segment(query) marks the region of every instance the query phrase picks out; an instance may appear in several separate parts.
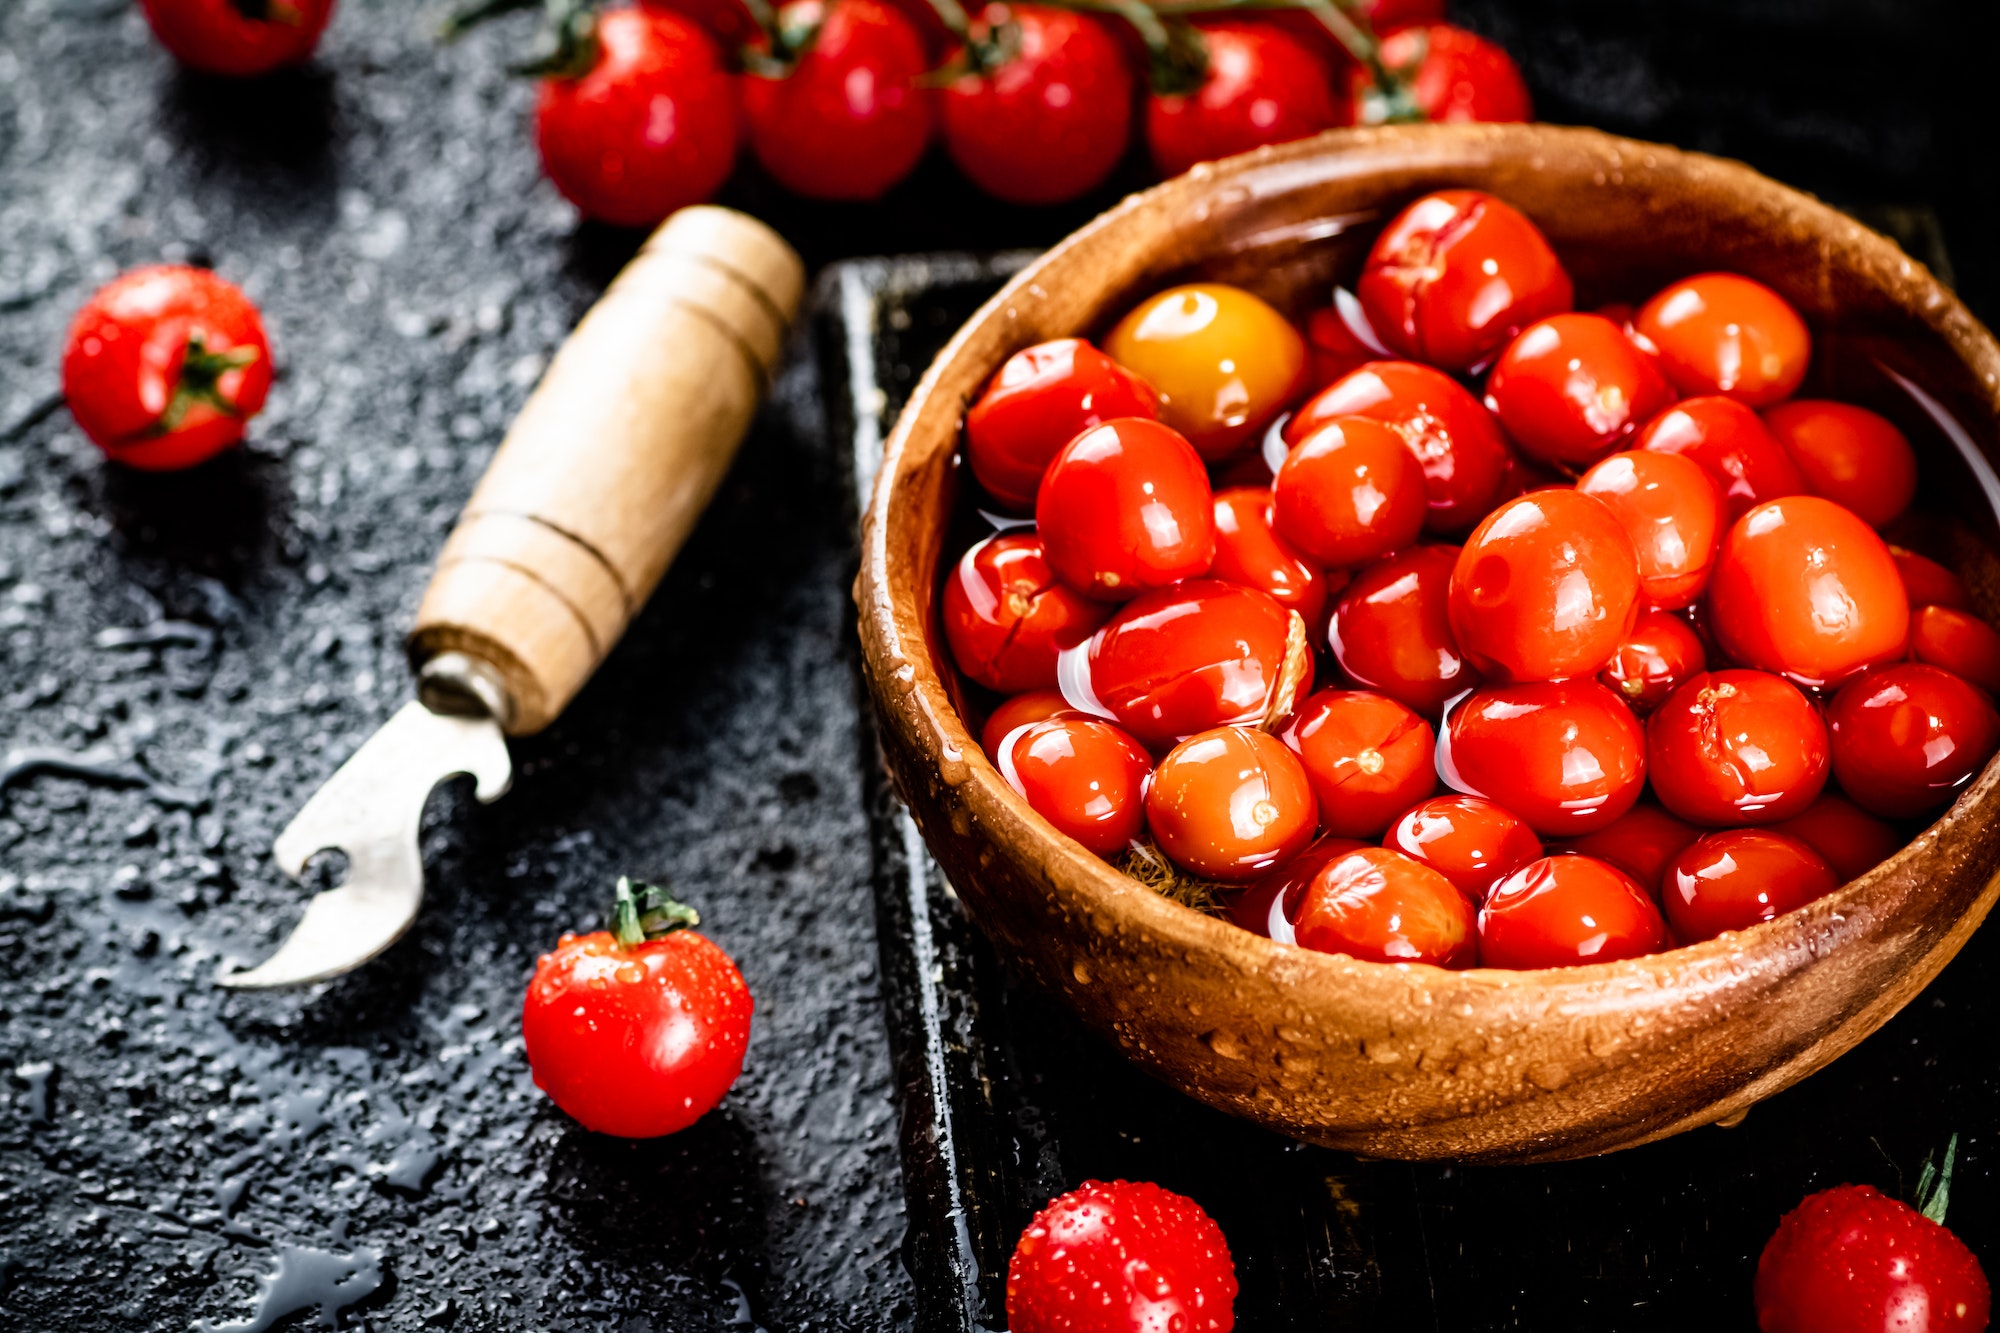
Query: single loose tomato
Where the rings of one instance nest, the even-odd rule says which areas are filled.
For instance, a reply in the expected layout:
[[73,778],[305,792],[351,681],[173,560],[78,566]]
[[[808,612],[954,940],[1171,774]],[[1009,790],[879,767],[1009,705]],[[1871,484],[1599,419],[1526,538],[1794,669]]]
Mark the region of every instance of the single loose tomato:
[[1834,872],[1820,855],[1800,839],[1767,829],[1732,829],[1705,835],[1680,852],[1664,875],[1661,888],[1665,915],[1678,943],[1691,944],[1773,919],[1827,894],[1840,885]]
[[1359,340],[1340,314],[1333,307],[1323,307],[1310,312],[1305,325],[1309,362],[1309,385],[1315,392],[1336,382],[1354,370],[1378,358],[1377,352]]
[[1226,894],[1225,906],[1232,921],[1249,931],[1288,944],[1298,943],[1291,923],[1308,887],[1321,868],[1368,844],[1355,839],[1321,836],[1300,853],[1239,891]]
[[1395,352],[1449,371],[1469,369],[1506,345],[1524,326],[1572,307],[1573,284],[1538,229],[1524,215],[1493,196],[1472,190],[1446,190],[1417,199],[1388,224],[1370,252],[1357,285],[1357,296],[1376,334]]
[[1394,699],[1425,717],[1437,717],[1445,701],[1475,684],[1478,679],[1459,652],[1448,621],[1449,584],[1458,556],[1458,547],[1422,544],[1399,552],[1363,568],[1338,598],[1327,632],[1331,650],[1341,669],[1357,683]]
[[1314,694],[1301,705],[1280,738],[1300,756],[1312,784],[1319,810],[1321,830],[1331,835],[1363,839],[1379,838],[1400,813],[1432,794],[1437,783],[1433,756],[1435,736],[1429,724],[1401,703],[1376,693],[1333,689]]
[[1001,504],[1015,511],[1033,511],[1041,478],[1055,455],[1082,431],[1119,417],[1157,418],[1158,398],[1145,382],[1081,339],[1067,338],[1038,344],[1016,353],[1005,362],[964,418],[966,460],[982,486]]
[[1649,802],[1641,801],[1623,816],[1603,828],[1565,843],[1561,850],[1593,857],[1622,870],[1651,895],[1659,897],[1666,869],[1678,854],[1702,835],[1700,830]]
[[[1380,54],[1383,65],[1407,80],[1410,96],[1425,120],[1435,123],[1521,122],[1533,119],[1531,97],[1517,65],[1502,47],[1471,32],[1441,21],[1399,27],[1381,37]],[[1394,108],[1366,66],[1350,64],[1350,100],[1355,108],[1355,124],[1378,124],[1388,121]]]
[[1376,419],[1400,434],[1423,469],[1428,507],[1425,526],[1435,532],[1462,531],[1480,520],[1496,501],[1508,464],[1507,446],[1491,414],[1460,384],[1436,370],[1410,362],[1374,361],[1362,366],[1310,399],[1285,426],[1285,441],[1297,444],[1337,417],[1356,415]]
[[1273,486],[1273,525],[1277,533],[1304,556],[1326,567],[1345,568],[1366,563],[1416,540],[1427,514],[1426,484],[1421,467],[1399,434],[1377,420],[1355,416],[1331,419],[1285,455]]
[[1731,521],[1722,493],[1703,466],[1683,455],[1642,450],[1615,454],[1594,465],[1577,481],[1575,489],[1602,502],[1615,516],[1631,540],[1637,555],[1642,595],[1650,607],[1674,611],[1693,603],[1707,587],[1715,554]]
[[2000,693],[2000,632],[1970,613],[1942,606],[1926,606],[1916,611],[1911,620],[1911,656],[1916,660],[1943,668],[1992,694]]
[[1673,283],[1645,303],[1634,317],[1633,328],[1658,355],[1662,371],[1684,395],[1721,394],[1754,409],[1787,399],[1802,382],[1810,356],[1810,335],[1797,313],[1779,294],[1751,279],[1730,273],[1705,273]]
[[1867,670],[1842,687],[1827,710],[1833,772],[1844,793],[1869,812],[1892,819],[1919,816],[1947,803],[1982,770],[2000,744],[2000,717],[1984,695],[1953,674],[1928,664],[1904,662]]
[[311,55],[332,15],[335,0],[141,0],[141,9],[159,42],[186,66],[207,73],[238,77],[255,75],[302,62]]
[[1245,883],[1301,852],[1312,839],[1318,818],[1311,783],[1300,758],[1268,732],[1232,725],[1201,733],[1177,745],[1159,764],[1145,798],[1146,819],[1156,844],[1170,859],[1193,875],[1222,883]]
[[1098,720],[1052,719],[1021,729],[1001,751],[997,765],[1008,784],[1057,829],[1099,856],[1109,857],[1128,848],[1144,827],[1143,792],[1152,767],[1150,756],[1131,738],[1114,726]]
[[1723,670],[1697,675],[1687,681],[1652,715],[1647,724],[1648,768],[1656,796],[1671,812],[1694,823],[1715,826],[1767,823],[1800,814],[1818,797],[1829,773],[1828,733],[1817,709],[1795,686],[1775,675],[1753,670]]
[[1722,492],[1732,520],[1760,502],[1806,493],[1805,481],[1797,466],[1755,412],[1724,396],[1687,398],[1656,417],[1641,430],[1633,442],[1636,450],[1679,455],[1698,463]]
[[1598,681],[1619,694],[1634,712],[1643,716],[1657,708],[1684,682],[1707,669],[1706,654],[1702,642],[1686,620],[1668,611],[1650,610],[1640,614],[1631,631],[1599,674]]
[[1437,765],[1444,782],[1455,790],[1501,802],[1543,837],[1573,837],[1608,825],[1631,808],[1643,790],[1647,771],[1647,749],[1642,725],[1616,695],[1590,679],[1481,687],[1451,709],[1439,734]]
[[1842,882],[1852,881],[1889,858],[1903,845],[1904,839],[1891,825],[1871,815],[1837,793],[1824,792],[1804,812],[1768,826],[1771,830],[1792,836],[1807,844],[1825,860]]
[[1940,1222],[1867,1186],[1843,1185],[1810,1195],[1783,1218],[1759,1257],[1753,1289],[1759,1329],[1764,1333],[1977,1333],[1987,1328],[1991,1302],[1987,1280],[1975,1255]]
[[273,376],[270,349],[258,310],[238,288],[209,271],[181,266],[149,266],[129,271],[96,291],[73,320],[63,352],[62,383],[67,405],[85,434],[114,460],[147,471],[185,468],[205,460],[242,439],[246,422],[262,408]]
[[1092,427],[1061,448],[1044,474],[1036,499],[1037,526],[1051,567],[1072,588],[1103,600],[1123,600],[1206,572],[1213,560],[1215,545],[1210,487],[1201,459],[1184,438],[1168,426],[1142,418],[1118,418]]
[[1631,539],[1617,516],[1601,500],[1572,490],[1542,490],[1523,495],[1496,508],[1469,537],[1455,563],[1448,594],[1449,623],[1458,646],[1478,673],[1503,682],[1590,676],[1602,668],[1631,631],[1640,602],[1639,562]]
[[1736,662],[1779,674],[1808,687],[1833,687],[1868,665],[1901,657],[1908,641],[1909,607],[1896,564],[1878,535],[1853,513],[1824,498],[1796,495],[1765,503],[1747,512],[1729,531],[1718,554],[1709,590],[1709,624],[1726,656]]
[[1337,97],[1327,64],[1305,42],[1269,23],[1213,21],[1197,24],[1209,57],[1202,85],[1187,95],[1150,93],[1146,106],[1146,134],[1153,162],[1163,176],[1175,176],[1200,162],[1216,160],[1263,146],[1304,138],[1348,121],[1345,102]]
[[1047,560],[1039,535],[1003,532],[970,547],[943,586],[943,623],[954,661],[967,676],[992,689],[1009,694],[1055,687],[1058,654],[1086,640],[1108,616],[1111,608],[1059,583]]
[[1216,554],[1207,576],[1211,578],[1260,589],[1288,610],[1297,612],[1309,625],[1317,622],[1325,601],[1327,580],[1318,569],[1301,558],[1271,527],[1271,494],[1267,488],[1238,487],[1218,492],[1214,498],[1213,514],[1216,537]]
[[1303,338],[1282,314],[1248,291],[1217,282],[1172,287],[1143,301],[1119,321],[1105,340],[1104,350],[1120,364],[1144,378],[1161,395],[1161,419],[1183,434],[1205,460],[1227,459],[1258,438],[1273,419],[1304,389],[1306,356]]
[[1618,326],[1596,314],[1563,312],[1529,326],[1503,350],[1486,381],[1486,404],[1499,418],[1511,439],[1529,456],[1560,467],[1583,468],[1624,446],[1638,429],[1674,402],[1675,394],[1650,358],[1629,340]]
[[1855,405],[1825,400],[1795,400],[1770,407],[1762,413],[1765,423],[1797,465],[1810,492],[1839,503],[1879,529],[1901,515],[1915,496],[1918,464],[1907,439],[1895,425],[1877,414]]
[[1481,966],[1524,970],[1584,965],[1621,960],[1661,951],[1670,944],[1665,923],[1651,897],[1622,870],[1589,856],[1567,854],[1537,859],[1496,883],[1477,917]]
[[1543,844],[1530,827],[1505,807],[1479,796],[1452,794],[1433,797],[1405,812],[1389,829],[1382,844],[1429,867],[1447,878],[1475,907],[1483,902],[1493,883],[1543,855]]
[[1913,610],[1931,604],[1961,610],[1972,610],[1971,600],[1963,582],[1956,573],[1935,561],[1899,546],[1889,545],[1889,551],[1905,588],[1908,602]]
[[1144,1333],[1171,1329],[1178,1333],[1230,1333],[1234,1328],[1233,1303],[1239,1290],[1232,1261],[1221,1230],[1195,1202],[1154,1185],[1121,1181],[1090,1181],[1048,1203],[1024,1230],[1008,1266],[1005,1303],[1007,1324],[1012,1333]]
[[1292,922],[1296,944],[1309,949],[1379,963],[1422,963],[1450,969],[1470,968],[1477,958],[1475,909],[1450,880],[1431,868],[1396,851],[1380,847],[1365,847],[1349,852],[1321,868],[1308,883]]
[[997,763],[1001,742],[1018,729],[1053,719],[1088,719],[1091,715],[1073,708],[1058,689],[1042,689],[1015,695],[996,707],[980,731],[981,749]]

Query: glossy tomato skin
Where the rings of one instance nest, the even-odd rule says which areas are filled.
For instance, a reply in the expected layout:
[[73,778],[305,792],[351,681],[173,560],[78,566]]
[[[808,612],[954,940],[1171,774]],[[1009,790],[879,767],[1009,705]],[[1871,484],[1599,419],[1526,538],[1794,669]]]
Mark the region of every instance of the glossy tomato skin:
[[720,1101],[740,1074],[754,1003],[739,971],[723,950],[700,934],[683,930],[626,948],[606,932],[564,936],[555,951],[540,958],[523,1007],[523,1035],[533,1080],[562,1110],[590,1130],[626,1138],[651,1138],[685,1129]]
[[1677,610],[1693,603],[1707,587],[1716,552],[1731,520],[1721,490],[1702,466],[1684,455],[1639,450],[1614,454],[1595,464],[1578,479],[1575,489],[1600,501],[1613,513],[1633,543],[1638,562],[1642,594],[1648,606],[1661,610]]
[[1394,430],[1368,417],[1345,417],[1326,422],[1287,454],[1273,483],[1273,525],[1278,534],[1304,556],[1328,568],[1352,568],[1414,542],[1423,527],[1427,509],[1425,480],[1417,461]]
[[1760,1333],[1975,1333],[1986,1328],[1992,1303],[1988,1283],[1976,1257],[1952,1232],[1922,1213],[1867,1186],[1844,1185],[1810,1195],[1783,1218],[1758,1259],[1753,1294]]
[[[207,270],[181,266],[149,266],[129,271],[94,292],[72,322],[62,356],[62,392],[79,426],[111,459],[147,471],[182,469],[206,460],[242,439],[246,421],[262,409],[272,378],[272,353],[257,309],[237,287]],[[216,375],[207,393],[187,394],[203,387],[191,362],[197,353],[241,363]],[[177,423],[167,422],[178,392],[185,404]]]
[[1497,882],[1477,916],[1481,966],[1522,970],[1576,966],[1615,961],[1657,952],[1669,946],[1668,931],[1656,905],[1641,887],[1617,867],[1587,856],[1568,854],[1541,858]]
[[[1404,26],[1388,32],[1381,39],[1381,59],[1392,70],[1407,70],[1415,63],[1410,92],[1426,120],[1436,123],[1521,122],[1533,119],[1532,101],[1517,65],[1503,48],[1469,31],[1440,21]],[[1374,86],[1373,78],[1363,66],[1350,66],[1351,97],[1357,125],[1383,123],[1390,109]]]
[[1867,666],[1901,657],[1908,641],[1909,611],[1904,586],[1886,546],[1870,527],[1850,511],[1819,497],[1796,495],[1758,505],[1737,521],[1723,540],[1709,588],[1709,625],[1725,655],[1735,662],[1780,674],[1806,687],[1834,687]]
[[1929,605],[1938,605],[1960,610],[1971,610],[1971,600],[1965,585],[1956,573],[1935,561],[1899,546],[1889,545],[1889,550],[1905,589],[1908,603],[1914,609]]
[[962,75],[945,90],[942,109],[943,138],[950,155],[961,171],[986,193],[1010,202],[1034,205],[1056,203],[1084,194],[1102,182],[1121,159],[1129,139],[1134,88],[1131,72],[1118,41],[1096,17],[1039,4],[988,4],[973,22],[973,40],[987,40],[1010,23],[1019,52],[995,71]]
[[1732,273],[1704,273],[1673,283],[1644,304],[1634,317],[1633,329],[1658,355],[1662,371],[1684,395],[1722,394],[1750,408],[1766,407],[1792,396],[1803,379],[1810,356],[1811,340],[1803,321],[1788,303],[1764,285]]
[[927,149],[932,130],[934,97],[921,83],[931,64],[918,29],[898,10],[877,0],[793,0],[778,11],[780,29],[817,27],[817,36],[783,78],[748,76],[742,82],[742,104],[751,147],[767,171],[789,190],[817,199],[864,200],[876,198],[907,176]]
[[1298,943],[1290,919],[1295,916],[1308,886],[1322,868],[1352,851],[1368,846],[1359,840],[1322,835],[1289,860],[1241,889],[1226,896],[1226,908],[1231,920],[1248,931],[1288,944]]
[[1284,427],[1287,443],[1297,444],[1337,417],[1358,415],[1379,420],[1401,436],[1423,469],[1428,507],[1424,527],[1436,533],[1462,532],[1478,522],[1496,501],[1508,466],[1508,449],[1491,413],[1454,379],[1428,367],[1403,361],[1375,361],[1362,365],[1307,401]]
[[1481,903],[1497,881],[1544,855],[1543,844],[1530,827],[1505,807],[1482,797],[1460,794],[1434,796],[1405,812],[1384,835],[1383,845],[1427,866],[1446,877],[1475,908]]
[[1145,379],[1161,395],[1161,419],[1184,435],[1205,460],[1226,460],[1259,438],[1266,427],[1303,389],[1307,368],[1303,338],[1284,316],[1252,293],[1221,283],[1198,283],[1170,288],[1145,300],[1124,316],[1105,339],[1104,350],[1117,362]]
[[1680,853],[1702,835],[1702,831],[1649,802],[1641,801],[1623,816],[1600,830],[1566,842],[1560,850],[1593,857],[1621,870],[1657,899],[1668,867]]
[[257,8],[234,0],[141,0],[141,9],[159,42],[186,66],[207,73],[239,77],[256,75],[303,62],[312,54],[333,13],[334,0],[285,0],[282,4],[266,0],[263,17],[253,17]]
[[1377,359],[1377,352],[1360,341],[1334,308],[1323,307],[1310,312],[1304,330],[1308,349],[1309,365],[1308,382],[1313,391],[1324,389],[1367,363]]
[[1287,610],[1296,612],[1310,625],[1317,622],[1325,602],[1327,580],[1317,567],[1303,560],[1271,527],[1271,496],[1267,487],[1236,487],[1215,493],[1213,511],[1217,551],[1207,577],[1263,590]]
[[1633,442],[1636,450],[1681,455],[1700,465],[1720,489],[1732,520],[1758,503],[1807,492],[1803,474],[1755,412],[1728,398],[1713,395],[1685,399],[1656,417],[1641,430]]
[[1925,606],[1914,613],[1911,623],[1911,658],[1945,669],[1991,694],[2000,693],[2000,632],[1970,613],[1941,606]]
[[1144,826],[1143,792],[1152,767],[1150,756],[1136,742],[1111,724],[1098,720],[1053,719],[1027,726],[1006,743],[997,764],[1006,782],[1052,825],[1099,856],[1109,857],[1123,851],[1138,837]]
[[1309,777],[1298,757],[1273,735],[1250,727],[1231,726],[1200,733],[1177,745],[1158,765],[1144,801],[1148,826],[1159,849],[1191,875],[1225,884],[1247,883],[1298,854],[1312,841],[1318,813]]
[[1645,716],[1667,700],[1685,681],[1707,670],[1705,646],[1686,620],[1670,612],[1651,610],[1639,614],[1633,629],[1598,675],[1599,682],[1617,693],[1637,715]]
[[2000,716],[1985,696],[1956,676],[1928,664],[1903,662],[1867,670],[1842,687],[1827,710],[1833,772],[1844,793],[1870,813],[1892,819],[1920,816],[1946,804],[1983,768],[2000,744]]
[[1631,631],[1640,603],[1639,561],[1631,540],[1617,516],[1598,499],[1570,490],[1535,491],[1500,505],[1476,528],[1460,551],[1448,589],[1449,623],[1460,650],[1479,673],[1498,682],[1561,679],[1595,674],[1606,664]]
[[1205,573],[1214,558],[1215,544],[1210,486],[1200,458],[1181,435],[1159,422],[1141,418],[1119,418],[1091,427],[1061,448],[1044,473],[1036,498],[1036,522],[1051,566],[1071,588],[1101,600],[1120,601]]
[[1676,395],[1652,361],[1616,325],[1596,314],[1575,312],[1553,315],[1528,327],[1504,349],[1486,380],[1486,403],[1524,453],[1540,461],[1564,468],[1584,468],[1623,447],[1638,429],[1672,404]]
[[1769,829],[1797,838],[1818,853],[1843,883],[1858,878],[1896,853],[1905,841],[1893,826],[1871,815],[1838,793],[1824,792],[1812,805],[1796,816],[1770,824]]
[[1025,692],[1005,700],[994,709],[981,730],[981,749],[989,758],[997,762],[1002,741],[1018,729],[1052,719],[1089,719],[1091,715],[1073,708],[1058,689],[1051,688]]
[[1481,687],[1451,709],[1440,735],[1437,764],[1441,778],[1455,790],[1501,802],[1543,837],[1572,837],[1603,828],[1630,810],[1644,789],[1647,773],[1647,749],[1642,725],[1616,695],[1590,679]]
[[1915,455],[1903,433],[1884,417],[1855,405],[1825,400],[1796,400],[1769,407],[1762,414],[1766,425],[1797,465],[1810,492],[1839,503],[1879,530],[1901,515],[1913,500],[1918,480]]
[[1197,24],[1209,52],[1209,69],[1202,86],[1188,95],[1149,94],[1145,108],[1147,141],[1156,167],[1162,176],[1175,176],[1199,163],[1309,136],[1348,121],[1347,106],[1336,94],[1327,65],[1311,47],[1281,28],[1267,23],[1214,21]]
[[1380,963],[1419,963],[1451,969],[1472,968],[1477,960],[1475,909],[1448,879],[1424,864],[1384,847],[1361,847],[1327,863],[1309,881],[1291,921],[1296,943],[1311,950]]
[[1083,430],[1120,417],[1157,418],[1158,401],[1150,386],[1083,340],[1070,338],[1041,343],[1016,353],[1006,361],[964,419],[966,460],[982,486],[1001,504],[1017,512],[1032,512],[1042,477],[1054,456]]
[[943,588],[943,621],[954,661],[965,675],[1005,695],[1055,687],[1058,653],[1082,642],[1109,616],[1110,606],[1087,598],[1057,580],[1047,561],[1039,535],[1003,532],[978,543],[966,552]]
[[1303,761],[1318,803],[1321,831],[1336,837],[1378,839],[1401,812],[1432,794],[1437,783],[1433,756],[1435,737],[1431,726],[1404,705],[1376,693],[1332,689],[1318,692],[1303,702],[1280,737]]
[[1506,345],[1524,326],[1572,307],[1573,284],[1538,229],[1525,216],[1495,197],[1473,190],[1446,190],[1418,199],[1389,223],[1372,248],[1357,286],[1357,296],[1379,338],[1398,354],[1449,371],[1469,369]]
[[1648,769],[1656,796],[1667,809],[1692,823],[1714,826],[1767,823],[1800,814],[1818,797],[1830,771],[1828,733],[1817,708],[1791,683],[1763,671],[1732,669],[1700,674],[1688,680],[1652,715],[1647,724]]
[[1767,829],[1731,829],[1705,835],[1678,854],[1664,875],[1661,890],[1665,915],[1678,943],[1692,944],[1773,919],[1833,891],[1841,882],[1822,857],[1801,839]]
[[1448,621],[1449,586],[1458,555],[1458,547],[1419,544],[1364,567],[1337,599],[1327,635],[1336,662],[1356,683],[1389,697],[1428,718],[1438,717],[1445,701],[1477,683],[1477,677],[1460,652]]
[[1234,1328],[1233,1304],[1238,1290],[1233,1263],[1221,1230],[1195,1202],[1149,1183],[1092,1181],[1052,1200],[1027,1226],[1009,1263],[1005,1303],[1008,1328],[1014,1333],[1136,1333],[1172,1329],[1180,1333],[1230,1333]]

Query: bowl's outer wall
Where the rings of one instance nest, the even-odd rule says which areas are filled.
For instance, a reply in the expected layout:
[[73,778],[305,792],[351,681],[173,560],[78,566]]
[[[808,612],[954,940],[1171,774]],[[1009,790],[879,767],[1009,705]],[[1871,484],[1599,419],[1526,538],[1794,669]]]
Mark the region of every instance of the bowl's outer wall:
[[1139,294],[1194,270],[1246,282],[1294,310],[1355,247],[1327,237],[1326,219],[1380,220],[1418,193],[1447,185],[1487,189],[1521,208],[1547,232],[1577,277],[1580,301],[1642,293],[1674,277],[1712,267],[1747,273],[1777,288],[1814,323],[1917,352],[1929,385],[1990,455],[2000,410],[2000,347],[1953,297],[1891,243],[1830,209],[1737,165],[1588,131],[1542,126],[1424,127],[1337,132],[1204,168],[1126,201],[1024,270],[957,335],[919,385],[890,439],[865,527],[858,595],[865,661],[890,769],[927,842],[973,918],[1002,951],[1150,1072],[1203,1101],[1304,1139],[1379,1157],[1544,1160],[1611,1151],[1726,1117],[1823,1066],[1883,1023],[1936,974],[1983,919],[2000,889],[1999,765],[1894,859],[1828,898],[1751,932],[1649,958],[1550,973],[1466,972],[1361,963],[1276,944],[1159,898],[1052,830],[1000,779],[960,720],[931,621],[936,568],[955,493],[955,444],[963,409],[1007,354],[1043,339],[1097,329]]

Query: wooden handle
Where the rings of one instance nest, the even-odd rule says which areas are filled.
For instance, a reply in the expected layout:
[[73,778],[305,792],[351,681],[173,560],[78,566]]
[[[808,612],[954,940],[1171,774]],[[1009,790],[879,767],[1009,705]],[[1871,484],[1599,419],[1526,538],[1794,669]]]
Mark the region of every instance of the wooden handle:
[[420,607],[408,647],[427,694],[474,694],[511,735],[538,732],[559,714],[610,650],[680,549],[734,456],[778,361],[803,285],[803,265],[788,245],[765,225],[733,210],[704,206],[682,209],[659,228],[572,333],[519,414],[447,542]]

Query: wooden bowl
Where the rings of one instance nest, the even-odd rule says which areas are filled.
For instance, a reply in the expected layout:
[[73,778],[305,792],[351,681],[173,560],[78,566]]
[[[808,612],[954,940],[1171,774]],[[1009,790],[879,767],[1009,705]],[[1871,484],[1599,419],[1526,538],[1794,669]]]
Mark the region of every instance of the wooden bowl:
[[1995,570],[2000,347],[1954,296],[1892,243],[1832,209],[1733,163],[1584,130],[1512,124],[1348,130],[1206,166],[1121,203],[1022,271],[956,335],[922,380],[889,439],[865,524],[857,595],[866,669],[890,769],[921,831],[970,915],[999,950],[1151,1073],[1199,1100],[1305,1140],[1381,1157],[1535,1161],[1576,1157],[1635,1145],[1734,1115],[1820,1068],[1884,1023],[1956,954],[2000,894],[1996,764],[1897,856],[1823,900],[1752,930],[1645,958],[1562,970],[1461,972],[1360,962],[1275,943],[1157,896],[1055,831],[1001,780],[954,707],[935,610],[939,558],[954,512],[961,413],[1009,353],[1051,337],[1099,333],[1139,296],[1195,274],[1243,283],[1297,314],[1355,271],[1375,228],[1405,202],[1435,187],[1472,186],[1504,197],[1540,224],[1577,280],[1578,306],[1643,297],[1674,277],[1715,268],[1750,274],[1789,298],[1815,330],[1813,390],[1891,413],[1918,446],[1925,484],[1918,506],[1945,515],[1955,559],[1994,612]]

